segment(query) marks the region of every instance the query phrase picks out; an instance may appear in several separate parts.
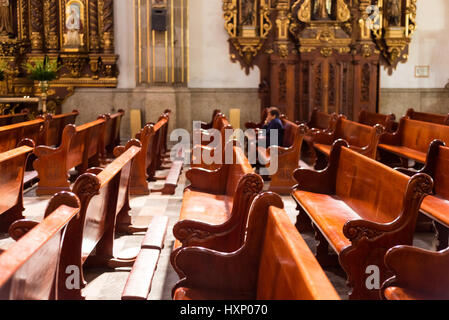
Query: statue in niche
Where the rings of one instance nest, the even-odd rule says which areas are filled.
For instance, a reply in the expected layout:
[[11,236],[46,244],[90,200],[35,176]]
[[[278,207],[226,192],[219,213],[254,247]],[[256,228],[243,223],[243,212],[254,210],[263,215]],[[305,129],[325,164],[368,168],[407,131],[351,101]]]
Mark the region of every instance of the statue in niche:
[[331,0],[315,0],[313,6],[313,18],[316,20],[326,20],[330,19],[332,11],[333,1]]
[[71,3],[67,8],[67,17],[66,21],[67,35],[65,46],[73,48],[77,48],[81,46],[80,33],[81,27],[80,10],[80,6],[75,3]]
[[252,0],[242,0],[241,4],[241,8],[242,12],[241,15],[241,24],[245,26],[254,26],[256,21],[257,4],[256,1]]
[[13,21],[10,3],[9,0],[0,0],[0,36],[6,36],[11,37],[14,35],[13,26]]
[[387,13],[388,21],[390,26],[396,26],[394,27],[400,26],[401,11],[400,9],[399,0],[389,0],[387,4]]

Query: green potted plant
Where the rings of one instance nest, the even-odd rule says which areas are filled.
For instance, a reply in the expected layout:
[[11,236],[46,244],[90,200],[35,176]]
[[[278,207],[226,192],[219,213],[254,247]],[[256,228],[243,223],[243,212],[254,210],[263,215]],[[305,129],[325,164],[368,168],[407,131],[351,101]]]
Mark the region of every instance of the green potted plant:
[[55,80],[57,77],[57,73],[60,69],[56,60],[51,62],[47,55],[43,60],[38,60],[34,62],[34,64],[28,63],[24,64],[31,80],[38,81],[42,92],[42,97],[43,103],[42,105],[44,114],[46,111],[46,103],[47,93],[49,85],[49,82]]

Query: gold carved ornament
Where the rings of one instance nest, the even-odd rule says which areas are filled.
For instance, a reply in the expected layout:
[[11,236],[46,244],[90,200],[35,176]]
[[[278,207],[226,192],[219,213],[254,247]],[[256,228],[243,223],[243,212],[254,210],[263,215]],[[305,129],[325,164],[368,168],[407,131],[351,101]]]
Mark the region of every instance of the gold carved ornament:
[[[223,0],[223,7],[225,24],[225,28],[230,38],[230,41],[237,53],[242,59],[239,59],[247,74],[253,66],[254,60],[261,50],[272,28],[272,23],[270,19],[270,0]],[[237,57],[231,53],[231,60],[236,61]]]

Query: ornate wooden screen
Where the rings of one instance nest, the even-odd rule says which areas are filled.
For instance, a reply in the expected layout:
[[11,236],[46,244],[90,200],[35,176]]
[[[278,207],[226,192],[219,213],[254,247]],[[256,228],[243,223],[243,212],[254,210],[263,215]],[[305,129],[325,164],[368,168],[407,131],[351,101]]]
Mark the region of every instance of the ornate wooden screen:
[[[379,84],[379,68],[383,65],[391,74],[399,62],[406,62],[408,58],[408,46],[416,27],[416,0],[227,0],[223,0],[225,27],[229,35],[231,59],[239,62],[247,73],[256,65],[260,68],[261,74],[260,95],[263,107],[273,105],[280,107],[290,119],[307,119],[314,108],[318,108],[324,111],[343,113],[352,119],[363,109],[377,112]],[[253,18],[245,20],[245,15]]]

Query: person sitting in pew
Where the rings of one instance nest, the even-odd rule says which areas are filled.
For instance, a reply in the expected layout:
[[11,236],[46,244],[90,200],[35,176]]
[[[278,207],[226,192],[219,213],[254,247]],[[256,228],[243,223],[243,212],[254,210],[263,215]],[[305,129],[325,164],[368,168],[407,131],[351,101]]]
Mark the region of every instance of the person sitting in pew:
[[[265,138],[266,142],[266,147],[274,145],[282,146],[283,137],[284,129],[282,122],[280,119],[280,110],[275,107],[271,107],[268,111],[264,126],[261,129],[266,130],[264,134],[262,130],[262,136],[259,137],[259,141]],[[274,139],[275,135],[274,134],[277,130],[277,139]]]

